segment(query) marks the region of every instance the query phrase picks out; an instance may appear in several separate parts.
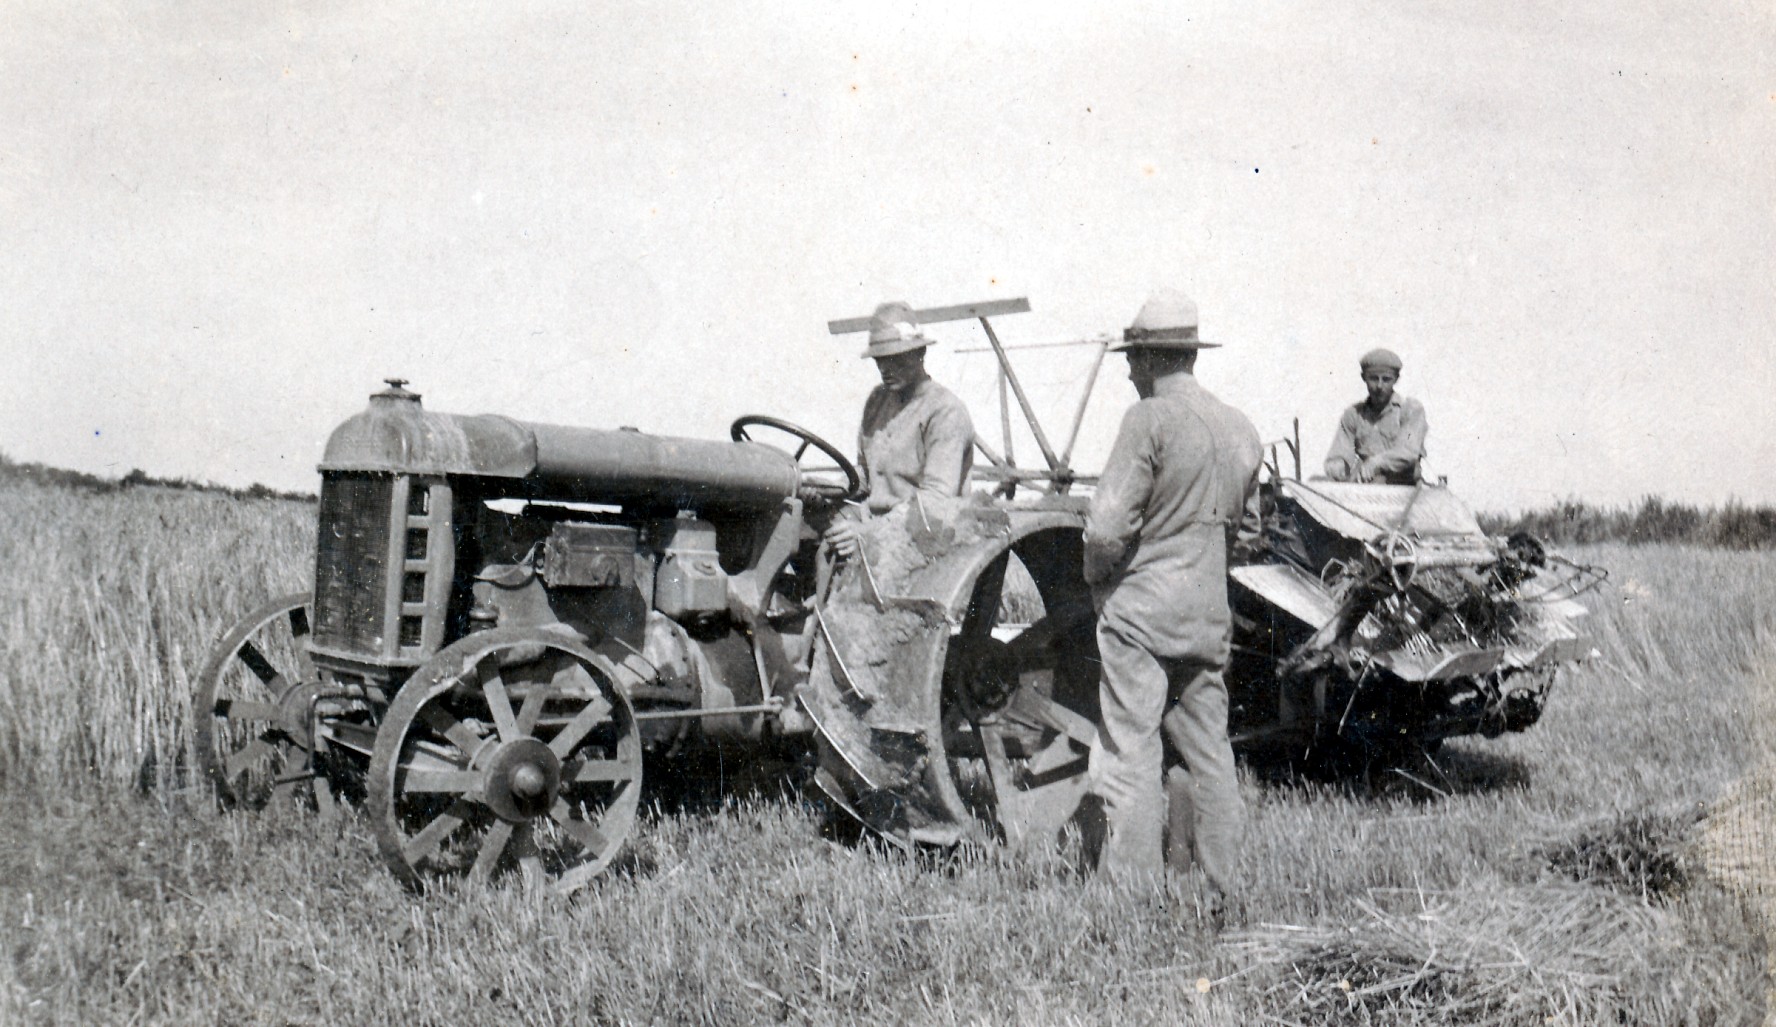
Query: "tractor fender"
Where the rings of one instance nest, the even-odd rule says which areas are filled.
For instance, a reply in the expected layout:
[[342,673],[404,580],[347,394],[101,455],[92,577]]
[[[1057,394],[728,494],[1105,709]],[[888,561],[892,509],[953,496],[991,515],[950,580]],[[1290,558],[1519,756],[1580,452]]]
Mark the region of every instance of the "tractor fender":
[[[979,819],[956,786],[951,744],[975,737],[960,711],[980,712],[959,699],[959,654],[1003,650],[1000,666],[1016,664],[1019,679],[1044,682],[1040,704],[1073,692],[1071,726],[1094,719],[1096,676],[1089,601],[1082,574],[1083,505],[1075,499],[1064,504],[1022,507],[960,500],[948,502],[917,498],[883,516],[860,525],[861,554],[837,568],[828,594],[818,606],[809,680],[800,694],[815,727],[819,759],[818,784],[836,803],[885,836],[904,842],[952,844],[987,831],[1004,835],[1009,825]],[[993,638],[1010,552],[1028,572],[1043,606],[1038,624],[1024,627],[1025,647]]]

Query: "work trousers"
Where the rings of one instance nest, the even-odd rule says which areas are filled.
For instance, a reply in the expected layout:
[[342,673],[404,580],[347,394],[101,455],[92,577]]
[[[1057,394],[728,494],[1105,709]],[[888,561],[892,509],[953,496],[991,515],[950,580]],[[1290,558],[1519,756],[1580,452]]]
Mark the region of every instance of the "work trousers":
[[[1166,861],[1164,834],[1168,813],[1162,774],[1166,741],[1183,761],[1174,771],[1173,816],[1191,827],[1190,853],[1211,883],[1226,893],[1232,890],[1244,828],[1244,814],[1228,732],[1228,697],[1221,666],[1201,660],[1158,657],[1102,622],[1097,632],[1102,668],[1100,684],[1101,724],[1091,755],[1092,790],[1102,800],[1107,831],[1099,867],[1117,875],[1159,875]],[[1173,852],[1171,863],[1180,866],[1184,852]]]

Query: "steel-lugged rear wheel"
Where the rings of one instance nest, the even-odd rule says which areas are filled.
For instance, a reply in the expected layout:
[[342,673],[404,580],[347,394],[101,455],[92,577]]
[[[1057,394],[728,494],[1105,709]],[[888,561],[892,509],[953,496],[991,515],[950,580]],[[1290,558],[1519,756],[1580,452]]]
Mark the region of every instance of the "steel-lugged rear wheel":
[[949,640],[943,694],[943,740],[959,796],[993,824],[1003,841],[1046,844],[1069,822],[1085,792],[1088,754],[1096,731],[1093,721],[1075,710],[1082,688],[1093,680],[1081,662],[1090,658],[1090,594],[1068,575],[1045,574],[1034,595],[1022,594],[1023,606],[1038,601],[1043,607],[1035,621],[1005,621],[1005,589],[1009,552],[985,569],[975,584],[961,629]]
[[[1097,666],[1090,594],[1082,579],[1080,533],[1065,512],[1033,511],[1019,524],[993,510],[927,511],[915,507],[906,515],[863,523],[863,552],[835,575],[833,588],[817,611],[816,647],[801,701],[816,725],[819,766],[814,782],[835,804],[881,835],[897,842],[946,845],[980,836],[1043,845],[1059,839],[1084,793],[1089,752],[1095,733]],[[1004,584],[1013,566],[1022,566],[1016,597]]]
[[193,740],[196,761],[227,806],[257,809],[279,799],[306,801],[310,796],[324,806],[330,804],[332,793],[314,758],[314,731],[317,700],[323,686],[306,649],[311,624],[312,603],[308,593],[283,596],[255,609],[223,637],[198,676],[193,702]]
[[617,686],[616,665],[560,630],[509,627],[472,635],[442,651],[404,684],[379,728],[370,767],[367,803],[384,857],[398,877],[414,887],[435,876],[466,875],[487,878],[517,868],[565,893],[583,885],[615,858],[634,822],[642,776],[640,737],[629,702]]

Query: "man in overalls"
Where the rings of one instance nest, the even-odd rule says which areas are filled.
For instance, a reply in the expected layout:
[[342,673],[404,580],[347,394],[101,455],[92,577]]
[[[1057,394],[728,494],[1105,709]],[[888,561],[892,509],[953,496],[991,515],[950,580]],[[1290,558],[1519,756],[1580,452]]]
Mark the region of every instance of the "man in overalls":
[[[865,357],[874,359],[881,382],[870,394],[864,406],[858,438],[859,467],[868,490],[867,513],[879,516],[919,492],[935,497],[955,497],[964,493],[972,463],[973,425],[965,404],[953,392],[931,379],[924,369],[924,354],[930,342],[921,329],[911,308],[906,303],[885,303],[874,311]],[[824,539],[838,557],[855,556],[858,538],[854,520],[840,518],[827,531]]]
[[1192,375],[1198,350],[1218,345],[1199,340],[1196,305],[1180,293],[1162,290],[1145,304],[1115,350],[1126,352],[1139,401],[1126,412],[1091,505],[1085,530],[1084,573],[1099,612],[1101,726],[1091,757],[1093,792],[1102,803],[1106,832],[1099,866],[1113,873],[1159,875],[1164,862],[1163,735],[1182,762],[1169,783],[1182,822],[1173,834],[1193,834],[1194,851],[1170,853],[1174,866],[1194,860],[1206,874],[1214,899],[1231,890],[1245,823],[1228,733],[1228,697],[1223,675],[1229,656],[1230,617],[1226,578],[1227,548],[1255,489],[1262,445],[1250,420],[1206,391]]

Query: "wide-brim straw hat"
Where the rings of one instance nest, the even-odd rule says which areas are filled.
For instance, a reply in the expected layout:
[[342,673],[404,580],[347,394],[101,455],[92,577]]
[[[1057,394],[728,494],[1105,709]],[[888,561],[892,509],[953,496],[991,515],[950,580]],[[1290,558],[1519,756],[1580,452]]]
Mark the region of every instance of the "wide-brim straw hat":
[[1203,341],[1198,336],[1198,313],[1196,303],[1177,290],[1161,290],[1150,297],[1139,311],[1132,324],[1125,329],[1122,342],[1111,347],[1112,353],[1137,348],[1146,348],[1172,350],[1193,350],[1205,348],[1217,348],[1222,344]]
[[928,347],[932,342],[922,331],[912,308],[904,302],[890,302],[879,305],[872,315],[867,347],[862,356],[866,358],[882,358]]

